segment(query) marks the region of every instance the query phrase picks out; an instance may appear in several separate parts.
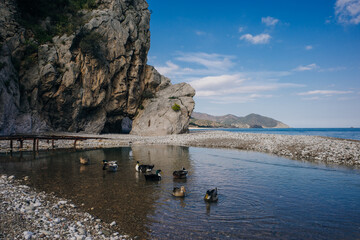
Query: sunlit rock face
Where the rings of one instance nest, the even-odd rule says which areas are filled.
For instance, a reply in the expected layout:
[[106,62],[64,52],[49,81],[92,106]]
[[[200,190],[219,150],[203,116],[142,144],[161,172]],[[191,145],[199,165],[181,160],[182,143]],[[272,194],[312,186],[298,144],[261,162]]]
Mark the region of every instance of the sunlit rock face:
[[[138,113],[133,122],[133,125],[131,133],[138,135],[144,135],[151,136],[184,133],[188,131],[189,121],[195,105],[193,98],[195,91],[189,84],[182,83],[171,85],[169,80],[157,73],[155,69],[153,69],[152,78],[160,79],[159,88],[154,97],[147,99],[143,102],[143,109],[138,111]],[[154,80],[150,81],[154,83]]]
[[[147,56],[150,45],[150,14],[146,0],[100,0],[95,10],[82,10],[84,24],[78,27],[74,33],[53,37],[51,42],[40,44],[30,57],[25,56],[29,40],[33,40],[31,31],[23,27],[16,21],[17,9],[15,0],[0,1],[0,35],[1,47],[0,60],[1,64],[0,73],[0,134],[23,133],[49,131],[62,131],[96,133],[112,133],[129,132],[132,119],[133,134],[146,134],[156,132],[156,126],[160,129],[159,133],[173,134],[186,131],[189,118],[194,106],[192,98],[194,91],[191,87],[181,88],[189,93],[181,93],[189,99],[180,104],[181,110],[176,112],[176,118],[167,106],[180,101],[181,97],[172,100],[169,91],[174,91],[176,85],[171,85],[170,80],[161,75],[152,67],[147,65]],[[162,99],[157,108],[167,108],[160,111],[164,114],[151,117],[152,124],[151,130],[141,127],[149,123],[144,113],[153,113],[153,104],[149,104],[150,99]],[[164,98],[166,92],[170,96]],[[175,127],[169,131],[170,125]]]

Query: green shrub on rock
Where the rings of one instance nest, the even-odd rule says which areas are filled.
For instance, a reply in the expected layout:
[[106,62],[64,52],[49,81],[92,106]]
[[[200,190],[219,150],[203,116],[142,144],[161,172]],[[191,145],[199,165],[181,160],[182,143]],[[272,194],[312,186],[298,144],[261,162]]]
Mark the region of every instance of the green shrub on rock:
[[180,109],[181,109],[179,105],[175,103],[172,107],[172,109],[176,112],[180,111]]

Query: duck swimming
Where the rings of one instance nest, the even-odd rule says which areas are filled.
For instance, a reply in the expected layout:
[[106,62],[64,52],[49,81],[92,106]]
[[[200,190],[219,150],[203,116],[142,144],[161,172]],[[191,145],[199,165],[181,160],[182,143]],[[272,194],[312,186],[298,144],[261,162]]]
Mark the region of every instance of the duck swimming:
[[211,190],[207,190],[206,194],[204,198],[205,201],[210,202],[214,202],[218,201],[217,188]]
[[137,161],[137,163],[135,167],[136,171],[140,172],[140,171],[144,173],[144,172],[148,172],[152,171],[152,170],[154,167],[154,165],[139,165],[139,161]]
[[175,187],[174,187],[172,195],[176,197],[185,197],[186,190],[184,186],[179,187],[181,188]]
[[144,175],[146,180],[149,181],[157,181],[161,180],[161,176],[160,174],[161,170],[156,170],[156,173],[154,174],[146,174]]
[[118,167],[117,161],[111,161],[103,160],[103,170],[106,170],[110,172],[116,172]]
[[183,166],[183,169],[182,170],[178,170],[173,172],[173,177],[177,179],[183,179],[187,177],[188,172]]
[[80,157],[80,163],[84,165],[89,165],[90,164],[90,160],[88,158],[84,157]]

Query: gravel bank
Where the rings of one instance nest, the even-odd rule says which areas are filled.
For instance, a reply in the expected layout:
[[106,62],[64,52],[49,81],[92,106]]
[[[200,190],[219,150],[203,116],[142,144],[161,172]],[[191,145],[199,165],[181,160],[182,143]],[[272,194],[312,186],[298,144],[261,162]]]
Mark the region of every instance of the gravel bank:
[[[123,146],[128,146],[132,144],[162,144],[188,146],[219,148],[230,148],[268,153],[293,159],[300,160],[304,160],[329,164],[336,164],[356,166],[360,166],[360,141],[315,136],[291,135],[260,134],[250,133],[237,133],[222,131],[205,131],[186,134],[150,137],[118,134],[112,134],[100,135],[103,139],[78,141],[77,148],[107,148]],[[74,141],[57,140],[54,148],[74,148]],[[25,141],[22,149],[18,149],[19,144],[14,144],[14,150],[27,151],[32,151],[32,141]],[[10,152],[10,141],[0,141],[0,152]],[[44,141],[40,141],[39,149],[52,149],[51,142]],[[80,134],[80,136],[99,137],[99,135]],[[68,133],[63,135],[69,135]]]
[[37,192],[26,185],[22,185],[21,180],[15,180],[13,176],[2,175],[0,178],[0,239],[72,239],[76,240],[81,239],[126,239],[128,236],[123,236],[116,232],[111,230],[111,226],[117,223],[108,224],[103,222],[99,219],[96,219],[88,213],[78,211],[75,205],[68,201],[43,192]]

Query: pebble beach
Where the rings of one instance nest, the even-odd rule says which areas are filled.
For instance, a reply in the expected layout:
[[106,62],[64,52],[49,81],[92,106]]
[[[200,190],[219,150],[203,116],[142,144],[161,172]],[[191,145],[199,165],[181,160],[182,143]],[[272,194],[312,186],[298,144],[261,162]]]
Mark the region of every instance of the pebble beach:
[[[170,145],[215,148],[223,148],[262,152],[296,160],[316,162],[324,164],[352,166],[356,168],[360,166],[360,141],[314,136],[303,136],[227,132],[223,131],[200,131],[186,134],[162,136],[141,136],[117,134],[96,135],[82,134],[78,136],[93,137],[102,137],[102,139],[90,139],[77,142],[76,149],[109,148],[136,145]],[[13,176],[2,175],[0,179],[0,197],[1,201],[0,210],[1,215],[0,222],[0,239],[40,239],[125,239],[129,237],[111,229],[116,223],[105,223],[87,213],[79,211],[76,206],[69,201],[44,192],[39,192],[26,186],[26,179],[17,179]],[[55,141],[54,149],[74,148],[74,141],[63,140]],[[14,142],[12,151],[32,151],[32,141],[24,141],[23,148],[20,149],[18,143]],[[0,144],[0,151],[6,155],[10,154],[10,142],[3,140]],[[53,149],[52,144],[47,141],[39,141],[39,150],[48,150]],[[63,133],[63,135],[75,135],[73,134]]]
[[[317,136],[295,135],[285,135],[253,133],[240,133],[221,131],[204,131],[184,134],[161,136],[142,136],[122,134],[107,134],[103,135],[81,134],[76,134],[77,136],[98,138],[99,136],[103,139],[92,139],[77,141],[76,149],[103,148],[109,148],[134,145],[149,145],[147,144],[162,145],[191,146],[196,147],[227,148],[267,153],[296,160],[302,160],[330,164],[356,166],[360,166],[360,141],[334,138]],[[58,140],[55,144],[55,149],[74,148],[74,141],[70,140]],[[19,149],[19,143],[14,142],[13,151],[32,151],[32,141],[24,141],[23,148]],[[10,141],[0,141],[0,152],[10,153]],[[39,150],[49,150],[53,149],[51,142],[47,141],[39,141]],[[76,135],[67,133],[58,133],[58,135]]]
[[85,212],[78,211],[77,206],[69,201],[44,192],[38,192],[24,184],[27,179],[17,179],[13,176],[2,175],[0,178],[0,197],[1,201],[0,208],[0,239],[84,239],[88,240],[93,239],[126,239],[127,235],[121,235],[117,232],[111,229],[117,223],[105,223]]

